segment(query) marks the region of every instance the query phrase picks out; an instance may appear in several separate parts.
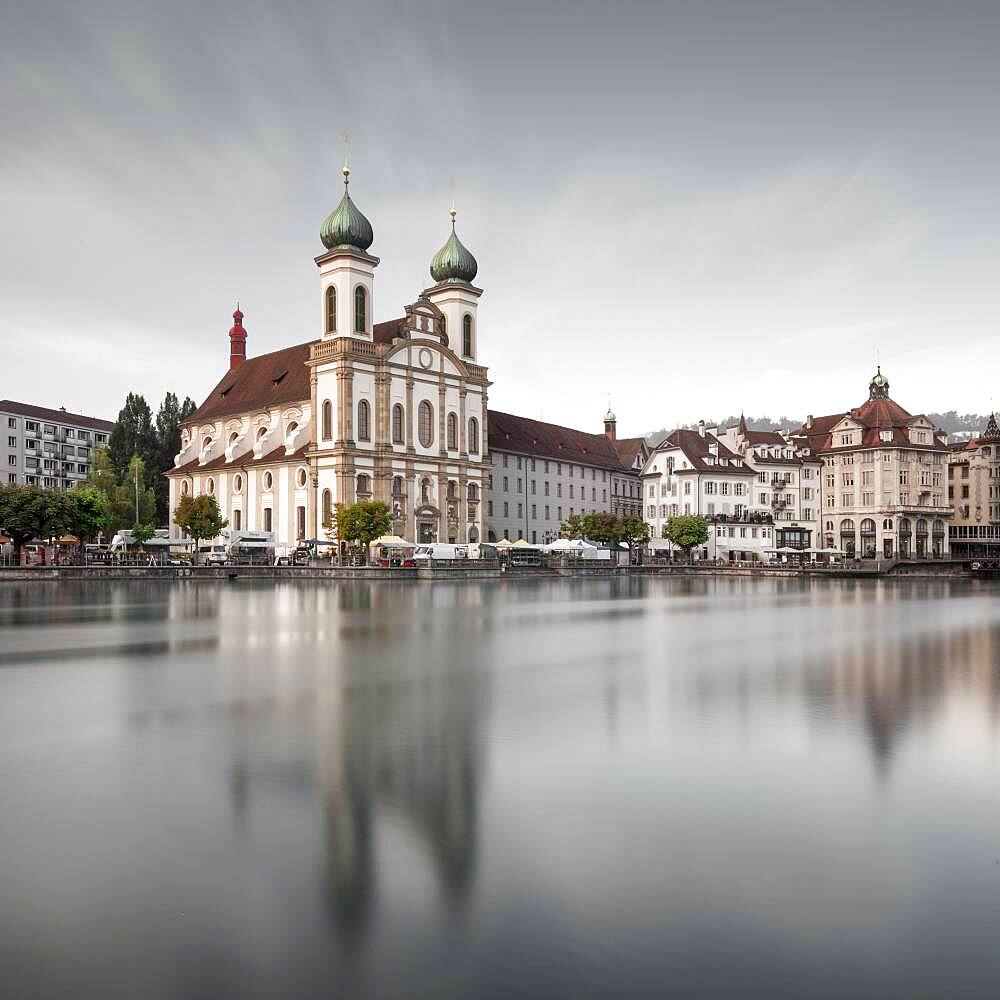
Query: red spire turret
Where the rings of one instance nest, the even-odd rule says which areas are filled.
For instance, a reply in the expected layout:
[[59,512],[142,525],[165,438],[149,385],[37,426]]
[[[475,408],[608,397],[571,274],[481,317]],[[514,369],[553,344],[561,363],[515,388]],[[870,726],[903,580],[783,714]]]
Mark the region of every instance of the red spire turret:
[[237,302],[237,307],[233,314],[234,324],[229,332],[230,342],[230,371],[236,369],[246,358],[246,332],[242,325],[243,315]]

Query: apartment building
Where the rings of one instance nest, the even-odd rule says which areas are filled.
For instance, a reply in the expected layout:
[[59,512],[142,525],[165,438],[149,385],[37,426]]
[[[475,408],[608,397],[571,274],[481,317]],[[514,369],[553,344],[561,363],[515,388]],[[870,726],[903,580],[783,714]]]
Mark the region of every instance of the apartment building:
[[113,422],[69,412],[64,408],[54,409],[8,400],[0,400],[0,427],[3,431],[0,474],[5,474],[4,482],[11,484],[25,484],[64,489],[86,480],[90,472],[94,447],[106,445],[113,426]]

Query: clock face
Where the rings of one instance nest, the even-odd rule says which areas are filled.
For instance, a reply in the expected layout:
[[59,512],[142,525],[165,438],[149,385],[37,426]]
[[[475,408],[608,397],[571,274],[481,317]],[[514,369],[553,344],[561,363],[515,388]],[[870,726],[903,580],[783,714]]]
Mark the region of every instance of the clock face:
[[433,362],[433,353],[427,348],[422,348],[419,352],[418,359],[420,366],[425,369],[429,369]]

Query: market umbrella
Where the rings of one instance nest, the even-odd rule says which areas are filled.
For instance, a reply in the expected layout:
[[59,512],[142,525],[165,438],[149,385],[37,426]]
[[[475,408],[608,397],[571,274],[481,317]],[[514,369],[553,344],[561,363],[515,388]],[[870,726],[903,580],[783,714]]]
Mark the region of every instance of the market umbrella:
[[505,538],[496,543],[497,548],[501,548],[505,549],[513,547],[514,542],[513,544],[509,539]]

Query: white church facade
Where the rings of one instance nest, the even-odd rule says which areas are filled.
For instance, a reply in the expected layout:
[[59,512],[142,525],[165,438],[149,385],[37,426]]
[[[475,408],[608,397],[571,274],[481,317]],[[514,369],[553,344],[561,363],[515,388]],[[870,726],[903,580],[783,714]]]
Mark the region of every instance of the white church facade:
[[[320,229],[324,251],[314,259],[319,271],[320,336],[312,341],[247,359],[243,314],[237,309],[230,335],[230,368],[182,429],[181,449],[169,474],[171,513],[183,495],[214,494],[231,531],[270,531],[279,547],[304,539],[328,539],[335,506],[363,499],[383,500],[392,512],[392,532],[413,541],[473,542],[484,539],[487,441],[488,370],[478,363],[476,260],[457,238],[453,210],[451,236],[430,262],[433,284],[422,291],[400,319],[373,324],[374,278],[379,259],[371,255],[372,227],[350,198],[345,166],[345,194]],[[181,531],[171,519],[171,535],[180,537]]]

